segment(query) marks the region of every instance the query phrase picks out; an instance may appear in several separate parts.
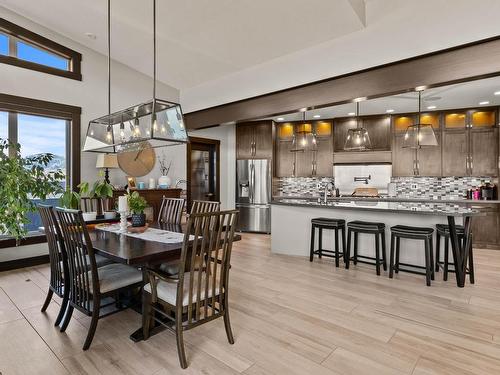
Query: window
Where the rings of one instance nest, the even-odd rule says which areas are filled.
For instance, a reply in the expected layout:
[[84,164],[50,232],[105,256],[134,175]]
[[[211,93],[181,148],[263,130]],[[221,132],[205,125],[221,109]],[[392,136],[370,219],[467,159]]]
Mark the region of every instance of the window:
[[[78,185],[80,176],[80,108],[42,101],[0,94],[0,138],[7,138],[20,144],[22,157],[43,153],[52,153],[54,157],[46,171],[61,169],[65,174],[67,179],[61,183],[64,189],[68,184],[74,189]],[[37,212],[29,215],[28,231],[38,231],[41,221]],[[52,197],[44,203],[58,205],[59,197]],[[0,240],[0,248],[5,247]]]
[[74,79],[81,80],[81,55],[74,51],[28,30],[11,23],[0,17],[0,62],[25,68]]

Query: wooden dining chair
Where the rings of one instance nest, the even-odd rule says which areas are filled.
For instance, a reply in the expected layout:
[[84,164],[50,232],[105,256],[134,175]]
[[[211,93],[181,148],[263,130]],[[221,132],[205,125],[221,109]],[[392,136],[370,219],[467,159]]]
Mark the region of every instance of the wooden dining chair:
[[65,288],[64,280],[69,276],[67,257],[62,236],[61,230],[55,216],[52,206],[44,205],[38,205],[38,209],[47,239],[49,254],[50,276],[48,293],[40,312],[45,312],[51,301],[54,293],[59,296],[62,300],[59,312],[54,324],[57,327],[62,319],[67,308],[69,296],[69,288]]
[[60,208],[56,208],[56,212],[61,228],[68,261],[69,277],[67,281],[70,288],[68,309],[61,328],[61,332],[65,330],[75,308],[86,315],[92,318],[86,339],[82,350],[87,350],[90,346],[97,327],[98,319],[111,313],[100,316],[100,308],[112,305],[110,304],[101,306],[101,301],[107,297],[116,297],[120,291],[141,287],[142,283],[142,273],[133,267],[115,263],[98,268],[94,251],[87,228],[83,219],[81,211]]
[[186,201],[182,198],[169,198],[163,197],[159,213],[158,220],[159,223],[172,224],[181,224],[182,212]]
[[[237,210],[219,212],[194,214],[189,217],[183,241],[181,253],[179,278],[175,280],[170,279],[155,270],[148,270],[149,283],[143,288],[143,334],[145,339],[149,338],[151,323],[156,321],[174,331],[176,335],[178,354],[181,367],[187,369],[187,363],[183,340],[183,332],[223,316],[227,338],[230,344],[234,343],[230,322],[228,306],[228,287],[231,252],[238,212]],[[202,267],[198,267],[193,260],[198,257],[203,260]],[[173,311],[174,315],[164,312],[159,306],[163,307],[165,311]],[[169,319],[173,324],[166,324]]]
[[212,212],[216,212],[220,210],[220,202],[215,201],[211,201],[193,200],[192,204],[191,205],[191,209],[190,214],[201,213]]

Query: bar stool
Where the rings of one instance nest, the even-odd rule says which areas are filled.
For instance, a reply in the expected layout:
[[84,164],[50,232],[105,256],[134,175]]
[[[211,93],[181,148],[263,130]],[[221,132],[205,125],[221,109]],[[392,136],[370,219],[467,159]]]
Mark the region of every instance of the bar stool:
[[[397,225],[392,227],[391,228],[391,243],[390,268],[389,277],[393,279],[393,272],[397,272],[402,271],[417,274],[426,275],[426,285],[431,286],[431,279],[434,280],[433,244],[432,239],[434,230],[431,228]],[[425,267],[404,263],[400,263],[399,259],[400,251],[400,238],[420,240],[424,241],[425,249]],[[425,273],[420,272],[409,269],[401,269],[399,265],[416,268],[425,269]],[[394,245],[396,241],[396,248]],[[396,258],[394,261],[394,254]]]
[[[447,282],[448,276],[448,272],[455,272],[454,268],[449,271],[449,266],[454,266],[454,262],[449,262],[449,249],[450,237],[449,226],[444,224],[436,224],[436,258],[435,271],[439,272],[440,267],[443,268],[443,280]],[[468,262],[468,267],[465,273],[469,275],[470,283],[474,284],[475,281],[474,274],[473,253],[472,246],[472,240],[471,245],[469,249]],[[463,226],[457,225],[456,228],[458,240],[462,242],[462,246],[465,246],[465,234]],[[441,237],[444,237],[445,244],[444,249],[444,260],[442,263],[440,260],[440,253]]]
[[[310,257],[310,261],[313,261],[314,254],[317,254],[320,259],[322,256],[335,258],[336,267],[339,267],[339,258],[344,256],[346,247],[345,240],[345,220],[341,219],[325,218],[313,218],[311,221],[311,234]],[[334,251],[323,249],[322,239],[323,233],[323,229],[334,231],[335,241]],[[319,231],[318,249],[314,250],[316,227]],[[339,250],[339,231],[341,232],[342,240],[342,254]]]
[[[348,234],[347,238],[346,267],[348,270],[349,266],[349,261],[352,259],[355,266],[358,262],[377,266],[376,267],[376,271],[377,275],[380,275],[380,263],[382,262],[384,271],[387,271],[386,255],[385,232],[385,224],[376,222],[352,221],[347,224]],[[375,237],[375,257],[373,257],[358,255],[358,233],[373,234]],[[354,233],[354,239],[353,258],[350,257],[351,243],[351,234]],[[381,241],[382,252],[382,256],[380,256],[380,243]],[[374,260],[373,262],[363,260],[363,259]]]

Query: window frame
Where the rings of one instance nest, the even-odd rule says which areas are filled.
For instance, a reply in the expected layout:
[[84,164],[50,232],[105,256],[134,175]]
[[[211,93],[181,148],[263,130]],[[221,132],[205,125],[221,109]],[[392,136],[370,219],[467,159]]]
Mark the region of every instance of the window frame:
[[[71,122],[67,132],[67,148],[66,152],[69,157],[69,177],[69,186],[75,191],[80,182],[81,170],[80,162],[81,158],[81,108],[69,105],[22,97],[0,93],[0,111],[9,113],[9,117],[13,114],[22,114],[35,115],[63,119]],[[47,242],[44,234],[36,234],[30,234],[20,242],[24,245]],[[13,247],[16,245],[14,238],[2,238],[0,241],[0,248]],[[16,129],[9,128],[9,133],[12,131],[17,132],[17,126]],[[29,260],[30,258],[23,258],[18,261]],[[9,121],[9,127],[13,125],[13,121]],[[0,271],[2,266],[0,263]]]
[[3,63],[20,67],[45,73],[82,81],[81,66],[82,55],[75,51],[33,32],[12,23],[3,18],[0,18],[0,32],[6,34],[9,38],[9,55],[15,55],[16,51],[16,41],[18,40],[30,44],[47,52],[68,59],[68,70],[64,70],[25,60],[20,59],[15,56],[10,56],[0,55],[0,63]]

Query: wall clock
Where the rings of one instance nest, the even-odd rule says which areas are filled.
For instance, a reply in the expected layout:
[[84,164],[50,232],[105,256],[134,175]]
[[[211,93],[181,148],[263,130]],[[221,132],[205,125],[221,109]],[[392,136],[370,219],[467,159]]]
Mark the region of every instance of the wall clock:
[[119,166],[128,176],[139,177],[146,175],[152,170],[155,164],[156,160],[155,152],[150,143],[145,141],[138,144],[134,144],[130,149],[118,153],[117,157]]

